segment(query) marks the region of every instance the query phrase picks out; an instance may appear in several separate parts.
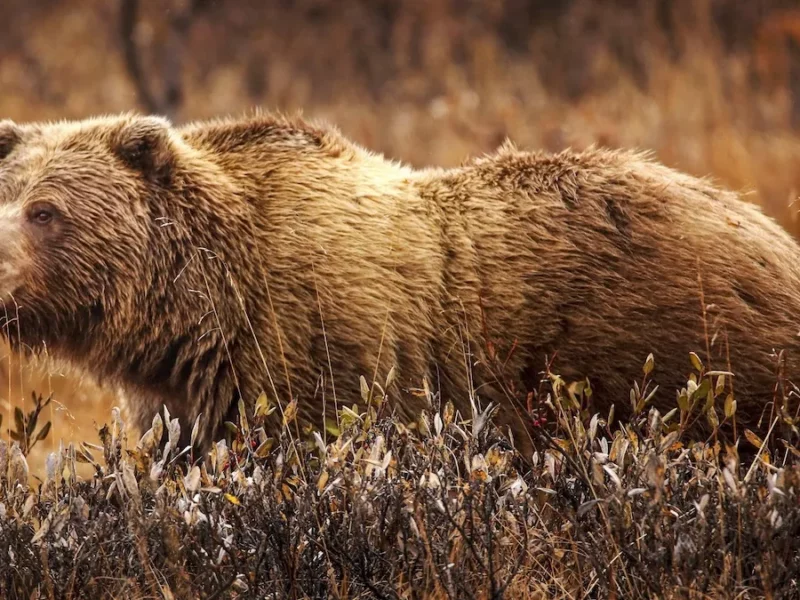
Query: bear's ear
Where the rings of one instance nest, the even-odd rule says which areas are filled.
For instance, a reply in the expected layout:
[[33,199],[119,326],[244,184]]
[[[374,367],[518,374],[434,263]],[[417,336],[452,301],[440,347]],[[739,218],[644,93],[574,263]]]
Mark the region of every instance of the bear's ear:
[[21,140],[21,129],[12,120],[0,120],[0,160],[4,159],[12,152],[14,148]]
[[170,134],[171,130],[171,123],[166,119],[154,116],[135,117],[120,128],[112,138],[112,149],[122,161],[132,168],[140,172],[148,178],[163,183],[168,182],[174,166],[175,154]]

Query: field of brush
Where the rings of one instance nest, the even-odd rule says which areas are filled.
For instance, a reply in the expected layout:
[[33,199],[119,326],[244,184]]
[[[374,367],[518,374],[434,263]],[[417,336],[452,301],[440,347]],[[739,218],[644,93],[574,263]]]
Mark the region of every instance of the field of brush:
[[[705,441],[688,440],[683,430],[694,418],[736,423],[736,407],[724,376],[706,372],[698,355],[690,356],[695,369],[677,395],[676,408],[665,415],[647,407],[653,361],[648,358],[629,400],[639,411],[628,423],[585,411],[591,390],[569,385],[551,372],[540,391],[534,454],[524,460],[492,426],[493,407],[474,402],[471,415],[461,415],[431,392],[416,422],[404,424],[392,418],[379,384],[371,392],[364,379],[362,397],[339,412],[339,424],[324,432],[301,432],[288,409],[279,412],[262,396],[252,418],[229,424],[227,439],[218,441],[205,459],[177,446],[181,426],[165,410],[139,440],[130,438],[116,409],[93,443],[72,444],[48,456],[42,482],[33,480],[23,454],[48,434],[37,421],[48,407],[39,397],[29,415],[19,411],[11,445],[0,443],[0,514],[0,592],[4,598],[324,598],[795,598],[800,594],[800,452],[776,431],[796,437],[795,420],[779,406],[771,415],[773,426],[765,440],[745,429],[741,440],[749,460],[741,462],[738,448],[717,440],[716,432]],[[264,420],[283,413],[279,436],[267,437]],[[90,465],[93,477],[78,478],[77,464]]]
[[[729,382],[705,368],[705,349],[686,357],[687,382],[680,390],[653,389],[648,378],[659,362],[642,355],[642,380],[630,384],[636,416],[626,423],[592,410],[588,392],[548,373],[537,398],[535,455],[522,458],[492,425],[492,410],[478,400],[470,414],[458,414],[432,390],[416,423],[396,423],[379,388],[349,400],[336,428],[315,434],[301,431],[289,414],[278,437],[265,435],[265,419],[283,418],[265,401],[251,420],[236,422],[207,458],[176,448],[177,424],[162,413],[147,432],[128,427],[112,393],[52,364],[21,360],[0,349],[0,598],[800,598],[800,475],[795,386],[776,377],[776,401],[765,409],[768,437],[737,429],[738,446],[717,437],[693,440],[684,430],[695,419],[734,425],[737,406]],[[329,120],[355,141],[415,166],[455,166],[469,156],[493,150],[508,136],[522,148],[564,149],[596,145],[648,149],[667,164],[739,191],[798,235],[796,200],[800,189],[800,14],[795,0],[553,1],[382,0],[208,1],[4,0],[0,6],[0,117],[23,121],[71,118],[133,109],[166,114],[176,122],[246,111],[255,106],[293,110]],[[652,392],[675,399],[675,411],[659,415],[645,402]]]

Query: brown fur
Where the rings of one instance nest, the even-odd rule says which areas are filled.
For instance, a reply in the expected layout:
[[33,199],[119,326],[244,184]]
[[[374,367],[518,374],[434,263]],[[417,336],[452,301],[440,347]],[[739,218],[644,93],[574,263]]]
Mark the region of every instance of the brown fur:
[[[0,125],[0,291],[18,319],[8,330],[12,342],[68,359],[124,391],[137,424],[144,428],[163,402],[188,427],[203,412],[202,443],[217,435],[223,419],[232,418],[240,393],[251,406],[261,391],[284,404],[295,396],[303,418],[319,424],[324,405],[330,417],[336,404],[358,402],[359,375],[383,381],[392,365],[397,367],[394,408],[406,418],[415,414],[422,401],[408,390],[419,386],[424,375],[468,416],[470,391],[503,404],[502,420],[522,439],[526,421],[493,381],[486,350],[491,339],[507,376],[522,390],[535,386],[548,358],[557,352],[554,370],[569,378],[590,376],[598,410],[616,402],[619,415],[629,407],[628,392],[649,352],[656,356],[657,405],[671,408],[691,369],[687,353],[705,348],[698,269],[706,304],[712,305],[708,336],[725,326],[741,419],[752,426],[774,394],[776,349],[788,349],[788,374],[796,373],[800,306],[800,250],[790,236],[755,207],[708,184],[631,153],[594,150],[553,154],[520,152],[511,146],[452,170],[412,170],[365,151],[331,129],[268,115],[174,127],[159,118],[124,115],[74,122]],[[28,208],[43,201],[56,206],[56,218],[44,226],[31,222]],[[726,370],[723,336],[717,336],[709,366]]]

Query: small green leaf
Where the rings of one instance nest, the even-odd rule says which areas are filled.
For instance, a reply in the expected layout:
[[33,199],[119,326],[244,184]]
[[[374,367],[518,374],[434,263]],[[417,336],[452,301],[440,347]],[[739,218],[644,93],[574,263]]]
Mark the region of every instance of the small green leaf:
[[735,415],[737,406],[736,400],[734,398],[733,394],[728,394],[725,400],[724,405],[724,413],[726,418],[731,418]]
[[660,387],[657,384],[649,393],[644,399],[644,405],[646,406],[652,399]]
[[679,409],[684,413],[688,412],[690,407],[689,398],[687,390],[683,389],[678,396],[677,401]]
[[704,410],[708,410],[711,407],[715,405],[715,397],[712,391],[711,392],[711,387],[709,384],[709,388],[706,397],[704,408]]
[[249,423],[247,418],[246,407],[243,399],[241,397],[238,402],[238,408],[242,433],[245,437],[249,437],[250,430]]
[[647,358],[643,367],[643,371],[645,375],[649,375],[653,371],[654,365],[654,356],[651,352]]
[[384,388],[387,390],[389,390],[396,376],[396,371],[395,366],[392,366],[386,378]]
[[689,354],[691,362],[693,366],[698,372],[703,372],[704,366],[699,356],[695,352],[690,352]]
[[697,388],[692,395],[692,400],[703,398],[707,396],[711,388],[711,384],[708,379],[704,379]]
[[287,405],[284,411],[283,426],[285,427],[294,421],[297,415],[298,402],[297,398],[293,398],[291,402]]
[[328,433],[337,438],[342,434],[335,420],[325,418],[325,428]]
[[193,447],[196,445],[197,435],[198,437],[199,431],[200,420],[203,413],[199,413],[196,418],[191,431],[190,441],[190,445]]
[[275,408],[270,406],[270,402],[268,397],[266,393],[262,392],[256,401],[255,405],[254,414],[256,417],[267,416],[273,412],[274,412]]
[[719,428],[719,422],[716,410],[713,405],[708,408],[706,412],[706,416],[710,426],[714,429]]
[[724,391],[725,387],[726,379],[724,374],[721,374],[717,379],[715,390],[715,396],[720,394]]

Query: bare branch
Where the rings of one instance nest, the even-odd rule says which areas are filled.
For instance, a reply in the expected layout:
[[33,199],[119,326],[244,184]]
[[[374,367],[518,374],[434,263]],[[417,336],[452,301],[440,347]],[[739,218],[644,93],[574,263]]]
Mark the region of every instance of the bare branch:
[[134,85],[140,101],[148,112],[155,113],[160,112],[160,104],[150,88],[142,70],[135,38],[135,31],[138,18],[139,0],[122,0],[120,12],[120,32],[122,40],[123,55],[126,67]]
[[183,102],[183,58],[194,18],[208,5],[207,0],[192,0],[183,7],[174,10],[169,21],[169,32],[163,53],[163,94],[158,94],[154,91],[141,63],[139,51],[137,47],[135,33],[139,15],[139,0],[121,0],[120,19],[120,33],[122,37],[123,55],[126,67],[136,89],[139,100],[148,112],[162,114],[172,119],[176,117]]

